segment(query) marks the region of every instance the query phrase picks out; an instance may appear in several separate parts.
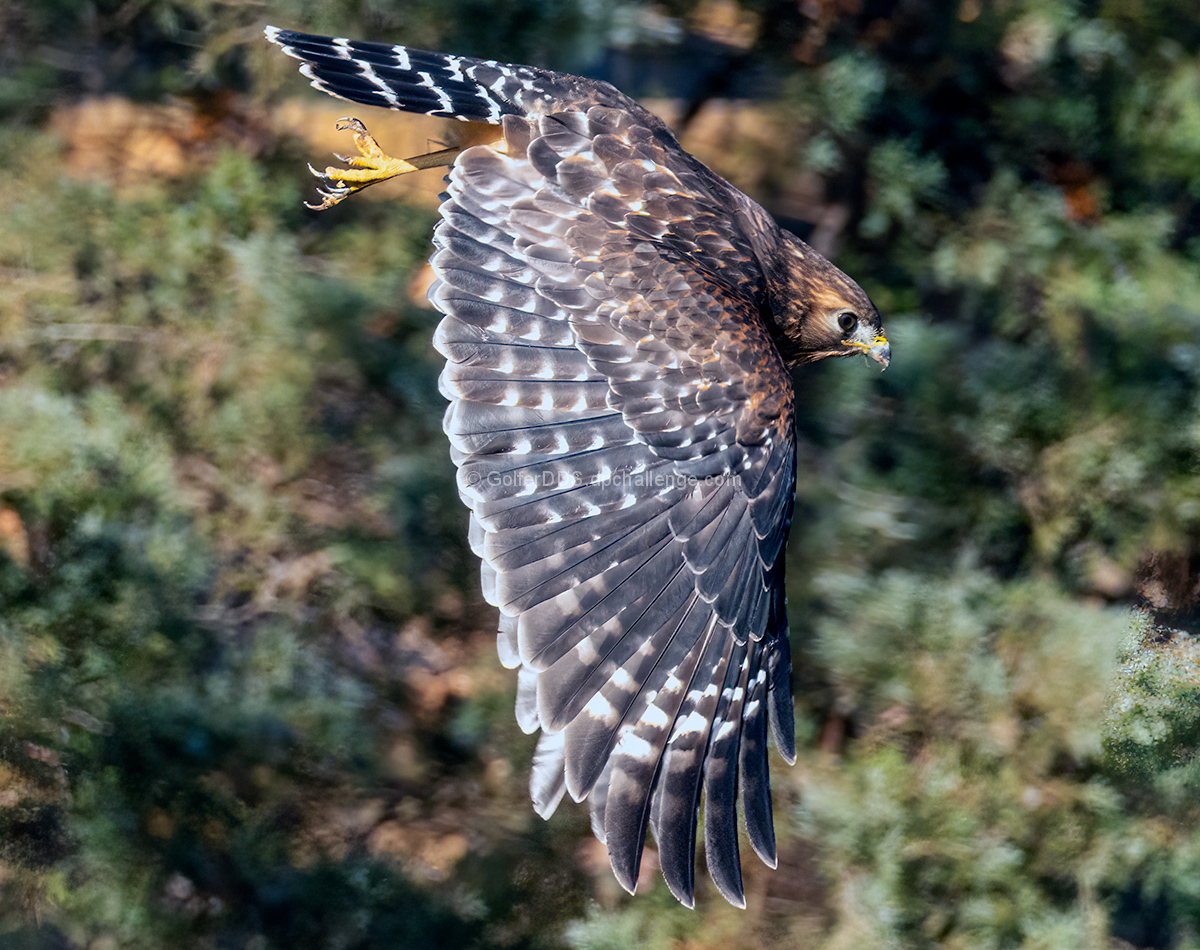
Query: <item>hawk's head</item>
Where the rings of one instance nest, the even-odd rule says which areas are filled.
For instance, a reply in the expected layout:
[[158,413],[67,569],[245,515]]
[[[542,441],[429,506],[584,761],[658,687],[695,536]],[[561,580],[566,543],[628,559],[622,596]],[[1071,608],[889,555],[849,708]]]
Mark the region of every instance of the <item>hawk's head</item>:
[[780,250],[780,268],[773,276],[771,291],[773,320],[777,329],[776,342],[789,367],[833,356],[848,356],[860,353],[877,362],[886,370],[890,360],[890,345],[884,333],[878,310],[858,285],[825,258],[791,234],[784,232]]

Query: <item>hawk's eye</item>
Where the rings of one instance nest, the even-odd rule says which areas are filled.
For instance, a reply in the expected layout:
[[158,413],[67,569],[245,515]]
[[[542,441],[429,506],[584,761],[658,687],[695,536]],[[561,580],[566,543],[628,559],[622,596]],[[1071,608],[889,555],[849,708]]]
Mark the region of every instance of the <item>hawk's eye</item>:
[[838,325],[844,333],[850,333],[857,325],[858,320],[856,314],[850,311],[842,311],[837,318]]

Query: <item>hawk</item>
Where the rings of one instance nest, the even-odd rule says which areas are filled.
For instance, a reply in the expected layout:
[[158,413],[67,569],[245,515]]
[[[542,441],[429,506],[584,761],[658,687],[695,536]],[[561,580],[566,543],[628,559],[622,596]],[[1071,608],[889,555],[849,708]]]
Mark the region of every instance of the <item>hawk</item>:
[[497,142],[402,160],[388,157],[356,118],[339,120],[360,148],[346,168],[321,171],[323,208],[372,183],[425,166],[452,165],[434,236],[432,303],[443,315],[433,342],[447,362],[439,384],[449,404],[444,420],[486,599],[500,610],[498,649],[503,664],[518,671],[516,719],[530,733],[541,729],[529,782],[535,810],[548,818],[565,794],[589,802],[593,832],[607,847],[615,877],[631,893],[636,885],[648,827],[656,840],[663,877],[678,901],[694,906],[696,837],[702,797],[707,871],[725,899],[744,907],[737,820],[738,792],[750,845],[769,867],[777,862],[766,754],[768,727],[784,760],[795,758],[783,563],[796,479],[793,367],[827,357],[863,354],[886,368],[891,355],[877,309],[854,281],[775,222],[762,208],[682,149],[663,122],[609,84],[544,69],[268,28],[266,38],[294,58],[316,89],[359,103],[499,126]]

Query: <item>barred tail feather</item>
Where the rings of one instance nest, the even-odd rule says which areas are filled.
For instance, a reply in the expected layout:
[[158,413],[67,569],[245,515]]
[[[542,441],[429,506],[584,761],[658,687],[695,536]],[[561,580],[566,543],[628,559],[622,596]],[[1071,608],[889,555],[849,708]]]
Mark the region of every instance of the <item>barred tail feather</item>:
[[319,36],[266,26],[265,38],[302,63],[301,71],[317,89],[336,97],[371,106],[498,125],[504,115],[525,115],[541,100],[553,102],[565,93],[555,73],[531,67],[508,65],[491,61],[418,50],[403,46]]

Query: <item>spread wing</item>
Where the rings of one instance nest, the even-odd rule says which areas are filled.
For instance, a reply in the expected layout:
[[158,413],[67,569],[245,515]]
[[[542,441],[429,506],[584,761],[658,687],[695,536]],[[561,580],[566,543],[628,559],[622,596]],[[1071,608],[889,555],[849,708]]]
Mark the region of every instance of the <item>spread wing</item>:
[[280,32],[270,37],[307,63],[307,74],[325,91],[373,104],[489,120],[503,127],[501,143],[465,150],[454,164],[435,236],[433,303],[445,314],[434,341],[448,361],[440,383],[450,403],[445,419],[462,496],[471,510],[471,546],[482,559],[484,596],[501,610],[499,649],[505,664],[519,668],[518,719],[526,731],[542,730],[530,783],[536,809],[548,817],[565,793],[590,802],[593,830],[607,844],[616,877],[629,890],[636,884],[647,826],[653,831],[669,889],[686,905],[693,902],[695,837],[702,795],[708,870],[727,900],[743,905],[736,816],[739,787],[751,845],[767,864],[776,863],[767,766],[768,720],[784,758],[794,760],[789,655],[781,573],[794,491],[793,393],[790,378],[759,314],[764,278],[754,249],[771,241],[774,226],[758,208],[681,150],[662,123],[611,87],[537,69]]
[[615,873],[627,889],[635,885],[648,822],[658,843],[665,878],[679,900],[692,903],[697,812],[704,789],[707,862],[717,887],[734,903],[742,902],[735,805],[740,775],[749,839],[766,862],[776,861],[765,753],[768,710],[774,711],[777,745],[792,758],[790,676],[781,574],[794,485],[791,385],[753,303],[758,266],[699,172],[673,166],[665,146],[626,112],[595,105],[586,111],[504,119],[504,148],[470,148],[456,162],[435,239],[433,303],[446,314],[435,340],[448,362],[442,379],[462,494],[472,511],[472,545],[484,561],[485,593],[502,611],[501,653],[521,670],[519,703],[522,726],[544,730],[533,780],[536,806],[548,815],[566,790],[576,801],[591,795],[593,827],[609,849]]

